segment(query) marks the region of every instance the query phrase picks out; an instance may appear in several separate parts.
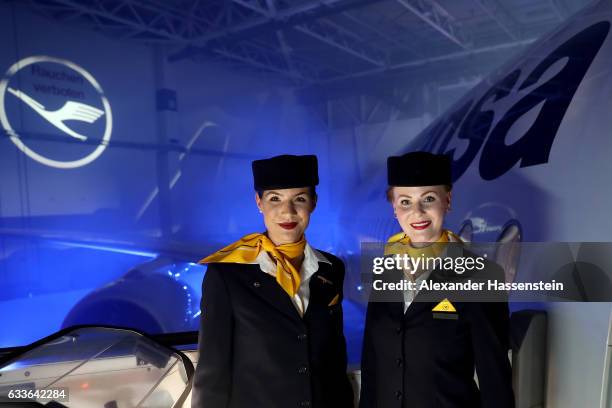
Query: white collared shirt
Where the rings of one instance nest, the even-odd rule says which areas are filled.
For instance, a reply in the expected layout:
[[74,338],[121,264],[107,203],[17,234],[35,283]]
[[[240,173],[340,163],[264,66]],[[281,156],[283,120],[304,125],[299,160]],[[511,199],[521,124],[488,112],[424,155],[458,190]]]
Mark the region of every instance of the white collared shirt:
[[[309,285],[311,276],[319,270],[319,262],[332,263],[324,255],[306,243],[304,250],[304,258],[299,272],[301,279],[300,285],[297,292],[291,300],[301,316],[305,314],[308,306],[310,291]],[[257,257],[254,263],[257,263],[262,271],[272,276],[276,277],[276,264],[265,251],[261,251]]]
[[[404,314],[406,312],[413,301],[418,294],[418,289],[413,290],[406,290],[403,292],[404,304]],[[422,282],[428,279],[432,271],[424,271],[414,280],[417,288],[420,286]],[[406,274],[410,272],[405,271]]]
[[[406,290],[403,292],[404,304],[404,314],[406,312],[413,301],[418,294],[419,290]],[[421,283],[429,278],[433,270],[426,270],[421,273],[415,281],[417,289],[421,284]],[[445,247],[439,257],[443,258],[447,256],[448,247]],[[452,236],[449,236],[449,242],[458,242],[454,239],[452,239]],[[411,272],[405,270],[404,273],[406,274]]]

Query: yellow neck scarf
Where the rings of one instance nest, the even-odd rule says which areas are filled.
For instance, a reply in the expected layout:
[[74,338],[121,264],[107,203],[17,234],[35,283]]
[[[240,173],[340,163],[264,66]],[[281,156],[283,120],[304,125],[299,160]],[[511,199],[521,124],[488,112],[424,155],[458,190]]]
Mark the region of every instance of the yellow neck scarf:
[[266,235],[259,233],[250,234],[199,261],[200,264],[213,263],[236,263],[245,264],[254,263],[261,251],[266,251],[276,262],[276,279],[279,284],[291,298],[297,293],[301,280],[299,272],[292,264],[294,260],[303,254],[306,243],[304,236],[297,243],[284,244],[276,246]]
[[407,253],[412,259],[421,256],[428,258],[438,257],[444,250],[447,243],[453,241],[462,242],[461,238],[460,238],[452,232],[448,230],[443,230],[439,239],[430,245],[423,247],[412,247],[410,239],[404,232],[393,235],[389,238],[385,247],[384,255],[387,255]]

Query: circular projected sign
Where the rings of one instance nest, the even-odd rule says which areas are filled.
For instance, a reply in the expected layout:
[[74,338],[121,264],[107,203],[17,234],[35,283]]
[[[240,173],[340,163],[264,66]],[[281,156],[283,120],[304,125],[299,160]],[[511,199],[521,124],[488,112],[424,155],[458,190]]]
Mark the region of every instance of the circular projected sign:
[[[84,166],[96,160],[105,150],[110,140],[112,131],[112,115],[110,105],[100,85],[90,73],[80,66],[67,60],[46,56],[31,56],[18,61],[9,68],[0,84],[0,122],[11,141],[27,156],[38,162],[51,167],[66,169]],[[79,150],[78,157],[59,159],[48,153],[44,153],[39,145],[34,143],[42,137],[23,137],[21,129],[28,125],[35,126],[44,130],[42,139],[53,142],[55,137],[71,143],[72,149],[76,145]],[[8,103],[13,107],[8,110]]]

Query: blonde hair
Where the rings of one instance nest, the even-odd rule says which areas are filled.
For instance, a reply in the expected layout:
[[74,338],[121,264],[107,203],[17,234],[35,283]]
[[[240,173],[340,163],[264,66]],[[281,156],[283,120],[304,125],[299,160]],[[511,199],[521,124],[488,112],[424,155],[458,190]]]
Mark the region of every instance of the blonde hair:
[[[389,186],[386,191],[386,198],[388,202],[393,202],[393,190],[395,186]],[[446,192],[450,192],[452,189],[452,184],[445,184],[444,187]]]

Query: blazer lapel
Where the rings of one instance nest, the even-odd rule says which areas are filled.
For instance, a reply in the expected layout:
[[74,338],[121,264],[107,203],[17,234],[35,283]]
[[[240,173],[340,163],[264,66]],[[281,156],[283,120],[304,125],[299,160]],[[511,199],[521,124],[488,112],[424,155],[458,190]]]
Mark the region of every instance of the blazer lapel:
[[427,309],[431,309],[431,303],[426,301],[418,301],[419,294],[415,299],[410,305],[404,314],[404,319],[409,320],[420,313]]
[[309,305],[316,304],[327,307],[333,300],[335,296],[340,294],[342,289],[337,281],[337,278],[333,272],[330,265],[323,262],[319,262],[319,269],[310,277],[309,286],[310,291],[309,298]]
[[[376,301],[383,302],[394,320],[400,322],[404,315],[404,299],[402,291],[393,291],[392,293],[384,292],[381,297]],[[387,270],[377,278],[387,282],[400,282],[403,277],[403,271],[397,270]]]
[[[453,298],[452,293],[439,292],[427,290],[421,290],[417,295],[404,315],[405,319],[409,319],[426,309],[432,310],[431,309],[446,297]],[[442,282],[449,282],[449,273],[439,269],[434,269],[431,273],[427,280],[431,283]],[[447,257],[455,257],[464,255],[464,250],[461,246],[452,245],[448,247]],[[452,277],[454,272],[452,272],[450,276]]]
[[295,307],[290,297],[289,296],[276,281],[275,277],[260,270],[258,265],[253,265],[257,270],[252,273],[248,274],[249,283],[253,292],[263,300],[275,308],[280,312],[293,319],[302,319]]
[[404,304],[403,300],[402,302],[394,301],[396,302],[386,302],[386,306],[389,311],[390,315],[393,316],[394,321],[401,321],[404,315]]
[[[417,295],[406,312],[404,316],[407,320],[417,315],[421,312],[426,309],[430,309],[440,301],[435,301],[440,295],[435,292],[430,291],[426,289],[422,289]],[[430,275],[427,279],[428,282],[436,282],[440,281],[439,275],[440,271],[436,269],[432,271]],[[433,295],[435,299],[432,298]]]

